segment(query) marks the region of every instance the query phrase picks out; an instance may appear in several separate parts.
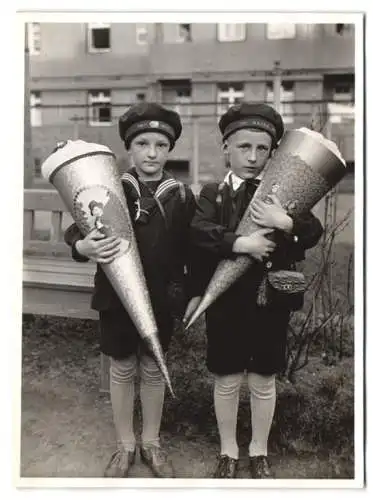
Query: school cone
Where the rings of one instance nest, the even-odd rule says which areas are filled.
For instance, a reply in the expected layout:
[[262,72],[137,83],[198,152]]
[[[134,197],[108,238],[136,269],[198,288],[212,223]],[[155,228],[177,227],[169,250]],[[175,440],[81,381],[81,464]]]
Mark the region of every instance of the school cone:
[[121,238],[120,252],[110,264],[100,264],[123,305],[130,316],[145,344],[154,356],[172,395],[174,394],[159,339],[157,327],[145,279],[134,232],[113,152],[105,146],[79,140],[69,141],[59,146],[45,161],[42,166],[42,175],[54,185],[83,235],[87,234],[96,228],[108,236],[117,235]]
[[[299,216],[310,210],[342,179],[346,172],[346,164],[334,142],[328,140],[320,134],[304,127],[286,132],[279,146],[265,168],[261,182],[252,200],[261,200],[266,201],[268,195],[275,194],[290,216]],[[207,309],[210,305],[250,268],[253,262],[252,258],[246,255],[239,255],[235,260],[222,260],[217,267],[197,308],[192,315],[185,328],[189,328]],[[252,221],[249,214],[250,204],[244,214],[235,233],[248,236],[260,228],[257,224]]]

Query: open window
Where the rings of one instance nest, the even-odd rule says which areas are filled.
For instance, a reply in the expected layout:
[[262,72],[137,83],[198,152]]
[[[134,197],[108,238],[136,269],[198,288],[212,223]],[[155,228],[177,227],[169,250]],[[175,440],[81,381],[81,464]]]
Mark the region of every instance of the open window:
[[88,115],[89,125],[94,126],[105,126],[113,124],[112,123],[111,93],[110,90],[92,90],[88,92]]
[[88,51],[92,53],[106,52],[110,51],[111,47],[110,32],[110,24],[106,23],[89,23],[88,26]]
[[[280,91],[280,109],[278,110],[282,117],[285,124],[294,123],[294,111],[293,102],[295,97],[294,90],[294,81],[283,80],[281,84]],[[274,99],[273,82],[271,81],[266,83],[266,102],[272,105],[274,104]]]
[[191,114],[191,98],[192,88],[191,81],[186,79],[165,80],[161,81],[162,95],[162,100],[167,107],[171,108],[178,113],[184,120],[189,118]]
[[177,36],[176,41],[180,43],[188,42],[192,41],[191,30],[191,24],[178,24],[177,27]]

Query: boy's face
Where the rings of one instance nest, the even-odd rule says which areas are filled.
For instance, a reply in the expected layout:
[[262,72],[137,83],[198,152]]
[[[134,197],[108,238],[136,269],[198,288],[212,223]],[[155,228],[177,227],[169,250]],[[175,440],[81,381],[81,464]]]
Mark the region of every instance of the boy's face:
[[168,157],[170,146],[170,141],[164,134],[156,132],[145,132],[138,135],[132,140],[128,152],[138,174],[143,177],[150,179],[157,179],[162,175],[163,169]]
[[224,150],[230,165],[230,167],[234,174],[243,179],[248,179],[257,177],[263,169],[267,162],[271,154],[272,137],[267,132],[253,129],[241,129],[228,137],[224,146]]

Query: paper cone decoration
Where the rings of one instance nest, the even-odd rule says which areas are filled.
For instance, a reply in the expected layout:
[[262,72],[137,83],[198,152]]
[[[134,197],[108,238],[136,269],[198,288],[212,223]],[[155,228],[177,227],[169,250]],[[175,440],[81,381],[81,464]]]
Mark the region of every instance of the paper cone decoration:
[[157,328],[130,217],[113,152],[105,146],[77,140],[78,141],[68,141],[47,158],[42,167],[42,175],[55,186],[83,235],[87,234],[96,228],[108,235],[118,235],[122,241],[120,253],[111,264],[100,264],[126,310],[130,316],[144,342],[153,354],[165,379],[170,391],[174,395],[159,339]]
[[[335,144],[318,133],[305,128],[288,131],[284,136],[279,146],[265,168],[261,182],[252,200],[266,200],[267,195],[275,194],[290,216],[299,216],[312,209],[342,178],[346,172],[346,165]],[[190,319],[186,328],[189,328],[208,307],[240,277],[248,270],[253,261],[249,256],[241,255],[234,260],[221,260],[210,282],[198,307]],[[242,235],[249,235],[258,230],[259,226],[252,221],[249,214],[249,204],[235,233]]]

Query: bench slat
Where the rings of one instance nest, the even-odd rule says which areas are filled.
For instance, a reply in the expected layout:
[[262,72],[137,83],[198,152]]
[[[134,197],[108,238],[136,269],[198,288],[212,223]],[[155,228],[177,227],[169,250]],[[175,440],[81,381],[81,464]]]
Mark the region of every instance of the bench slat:
[[68,212],[66,207],[57,191],[53,189],[24,189],[24,210],[32,210],[47,211],[51,212],[56,211]]
[[52,212],[51,223],[51,229],[50,242],[54,244],[60,242],[61,242],[62,238],[62,212],[58,211],[54,211]]
[[25,255],[43,255],[47,254],[49,255],[53,255],[70,256],[71,252],[70,248],[66,244],[62,242],[58,242],[54,243],[49,241],[43,241],[33,240],[31,241],[25,241],[23,249]]
[[31,240],[32,240],[33,236],[34,223],[35,219],[35,214],[33,210],[25,210],[24,213],[24,219],[23,238],[25,243],[26,243]]

